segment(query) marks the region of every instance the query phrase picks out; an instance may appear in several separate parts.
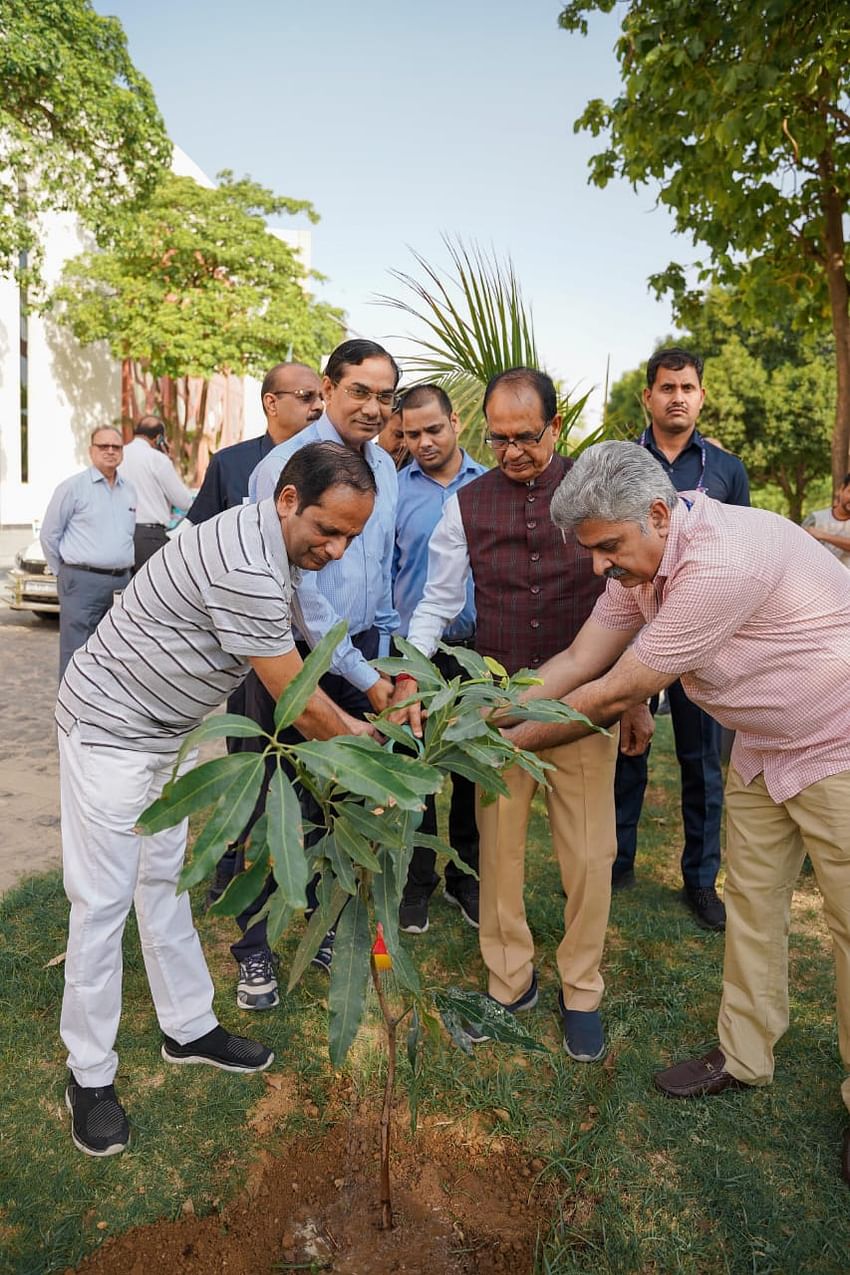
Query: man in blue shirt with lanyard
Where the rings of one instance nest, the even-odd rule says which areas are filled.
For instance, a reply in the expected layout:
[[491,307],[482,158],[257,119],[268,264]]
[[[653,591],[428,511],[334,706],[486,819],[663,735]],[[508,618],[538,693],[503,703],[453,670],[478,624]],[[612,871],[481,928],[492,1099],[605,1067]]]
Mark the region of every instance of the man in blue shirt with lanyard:
[[[413,460],[400,471],[393,568],[394,602],[400,618],[399,634],[406,637],[410,619],[424,591],[427,576],[429,540],[449,497],[486,470],[457,445],[460,426],[448,395],[438,385],[426,384],[413,387],[402,395],[399,407],[403,443]],[[438,882],[433,849],[415,847],[400,908],[400,927],[408,933],[424,933],[428,928],[429,899]],[[463,861],[478,872],[478,836],[475,815],[475,784],[461,776],[453,774],[449,824],[449,841]],[[478,880],[449,862],[445,871],[445,897],[473,927],[478,928],[479,912]],[[473,585],[470,577],[465,608],[445,631],[441,640],[448,645],[473,646],[475,627]],[[432,658],[447,679],[465,674],[455,659],[439,651]],[[438,832],[434,797],[428,797],[421,830],[434,836]]]
[[[654,456],[678,491],[703,491],[723,504],[750,505],[747,475],[740,459],[707,441],[695,428],[706,394],[701,382],[703,362],[699,356],[675,346],[657,351],[647,363],[647,384],[642,397],[651,422],[636,441]],[[681,862],[684,885],[683,899],[703,927],[717,931],[725,928],[725,908],[714,887],[720,864],[720,832],[723,792],[720,752],[721,728],[686,696],[678,680],[667,691],[682,782],[682,809],[685,838]],[[638,825],[647,781],[648,750],[636,756],[619,753],[615,781],[618,850],[612,877],[613,889],[623,889],[633,884]]]
[[[313,442],[331,440],[363,456],[375,476],[377,492],[373,512],[343,558],[314,573],[306,573],[293,595],[293,630],[302,657],[341,619],[348,621],[349,633],[336,649],[329,673],[319,682],[322,689],[352,715],[361,719],[369,712],[380,713],[389,703],[394,684],[371,668],[368,661],[389,652],[390,636],[399,624],[392,602],[391,573],[398,485],[394,461],[374,440],[392,414],[400,369],[385,349],[372,341],[358,339],[344,342],[331,353],[321,384],[326,411],[319,419],[269,452],[249,476],[248,491],[250,500],[261,501],[273,493],[284,465],[296,451]],[[279,1003],[274,959],[266,941],[265,919],[252,921],[275,884],[270,877],[265,890],[237,920],[243,936],[230,950],[238,963],[237,1005],[244,1010],[267,1010]],[[274,732],[274,701],[257,678],[247,682],[245,712],[266,729]],[[329,971],[334,934],[331,930],[313,960],[314,965]],[[307,815],[316,823],[320,814],[307,803]]]

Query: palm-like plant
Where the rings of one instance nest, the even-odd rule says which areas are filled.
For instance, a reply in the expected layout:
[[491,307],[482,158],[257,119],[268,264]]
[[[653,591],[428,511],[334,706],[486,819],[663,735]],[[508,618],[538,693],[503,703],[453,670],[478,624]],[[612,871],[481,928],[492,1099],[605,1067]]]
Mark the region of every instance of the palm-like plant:
[[[422,278],[397,270],[389,272],[413,299],[380,295],[379,301],[412,317],[424,327],[426,335],[414,338],[418,351],[404,359],[406,370],[419,382],[436,382],[445,388],[464,424],[464,446],[476,459],[493,459],[483,440],[487,430],[480,404],[487,384],[494,375],[516,366],[540,367],[531,313],[526,307],[512,262],[443,236],[453,270],[443,271],[413,250]],[[574,455],[603,436],[602,429],[580,440],[571,437],[590,394],[574,399],[558,385],[558,409],[563,421],[557,450]]]

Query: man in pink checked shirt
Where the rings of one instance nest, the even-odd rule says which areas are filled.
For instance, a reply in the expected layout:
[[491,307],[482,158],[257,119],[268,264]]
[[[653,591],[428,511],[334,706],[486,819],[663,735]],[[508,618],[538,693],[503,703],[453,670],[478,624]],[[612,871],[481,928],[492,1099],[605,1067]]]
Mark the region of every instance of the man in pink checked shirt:
[[[727,783],[727,919],[723,987],[718,1023],[719,1046],[703,1057],[687,1060],[656,1074],[655,1086],[668,1097],[699,1097],[771,1082],[775,1045],[788,1026],[787,939],[792,891],[806,852],[812,860],[834,945],[841,1058],[850,1072],[850,574],[799,527],[768,511],[719,504],[703,494],[678,494],[653,458],[632,443],[610,442],[586,450],[551,499],[552,520],[593,554],[594,570],[611,581],[572,645],[540,668],[544,683],[530,694],[562,697],[597,724],[606,725],[680,677],[688,696],[736,734]],[[526,721],[504,732],[522,746],[536,749],[566,742],[586,732],[580,724],[559,728]],[[841,1169],[850,1184],[850,1128],[844,1134]],[[842,1084],[842,1100],[850,1110],[850,1080]]]

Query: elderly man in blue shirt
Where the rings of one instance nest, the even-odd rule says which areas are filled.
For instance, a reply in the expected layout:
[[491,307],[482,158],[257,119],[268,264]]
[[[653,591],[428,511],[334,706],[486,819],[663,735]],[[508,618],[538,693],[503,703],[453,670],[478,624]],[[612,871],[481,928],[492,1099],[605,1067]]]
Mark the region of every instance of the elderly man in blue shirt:
[[107,425],[91,431],[89,454],[92,463],[86,470],[63,481],[53,493],[42,523],[40,540],[49,568],[57,577],[60,605],[60,648],[59,681],[74,651],[85,644],[111,605],[115,591],[123,589],[131,578],[134,562],[134,533],[136,518],[136,491],[117,471],[124,455],[121,432]]
[[[393,606],[391,573],[398,488],[396,469],[391,457],[374,441],[394,409],[399,370],[389,353],[374,342],[359,339],[344,342],[331,353],[321,384],[325,410],[321,418],[272,450],[251,473],[248,486],[249,499],[259,501],[272,494],[283,466],[295,452],[311,442],[332,441],[363,455],[375,475],[377,492],[373,513],[341,559],[327,564],[321,571],[306,574],[293,595],[293,632],[303,655],[343,618],[350,631],[336,649],[330,671],[319,684],[344,710],[361,719],[369,712],[381,712],[389,703],[393,689],[391,681],[371,668],[368,661],[389,651],[390,636],[398,628],[398,616]],[[239,965],[236,1005],[243,1010],[268,1010],[278,1003],[274,958],[267,944],[265,920],[252,922],[274,884],[270,878],[258,899],[237,919],[243,937],[230,948]],[[274,730],[274,703],[257,679],[250,679],[246,689],[246,712],[267,729]],[[326,971],[331,966],[333,935],[331,931],[312,962]]]
[[[447,393],[437,385],[429,384],[415,386],[402,395],[399,406],[403,442],[413,461],[399,473],[399,494],[393,566],[394,602],[400,617],[400,634],[406,637],[411,617],[424,592],[428,572],[429,542],[448,498],[486,470],[459,446],[460,425]],[[419,846],[414,851],[399,913],[400,927],[408,933],[424,933],[429,927],[429,900],[438,883],[435,851]],[[478,835],[475,816],[475,784],[461,776],[453,775],[449,819],[449,841],[463,862],[478,871]],[[465,920],[477,929],[479,916],[478,880],[450,862],[446,865],[444,896],[449,905],[459,908]],[[466,606],[445,631],[441,640],[448,645],[472,646],[475,632],[475,614],[472,581],[469,577]],[[438,651],[433,660],[448,679],[464,673],[452,656]],[[421,829],[434,836],[438,832],[434,797],[428,797]]]

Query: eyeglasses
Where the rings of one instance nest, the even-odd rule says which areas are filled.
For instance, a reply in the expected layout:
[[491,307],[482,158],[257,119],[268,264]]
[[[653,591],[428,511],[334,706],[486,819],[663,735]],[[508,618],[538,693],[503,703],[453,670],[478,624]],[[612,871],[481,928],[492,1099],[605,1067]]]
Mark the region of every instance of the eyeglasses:
[[315,402],[317,400],[321,401],[322,397],[321,392],[317,390],[298,389],[293,391],[281,390],[269,391],[268,393],[275,397],[287,395],[295,397],[298,401],[306,404]]
[[345,385],[341,387],[348,395],[358,402],[364,403],[373,398],[382,406],[392,406],[396,401],[397,395],[395,389],[391,390],[375,391],[361,384]]
[[99,444],[95,443],[91,445],[99,450],[112,451],[123,451],[123,444]]
[[495,434],[487,434],[484,441],[495,451],[503,451],[513,445],[522,450],[526,450],[538,444],[551,425],[552,421],[547,421],[537,435],[524,434],[513,437]]

